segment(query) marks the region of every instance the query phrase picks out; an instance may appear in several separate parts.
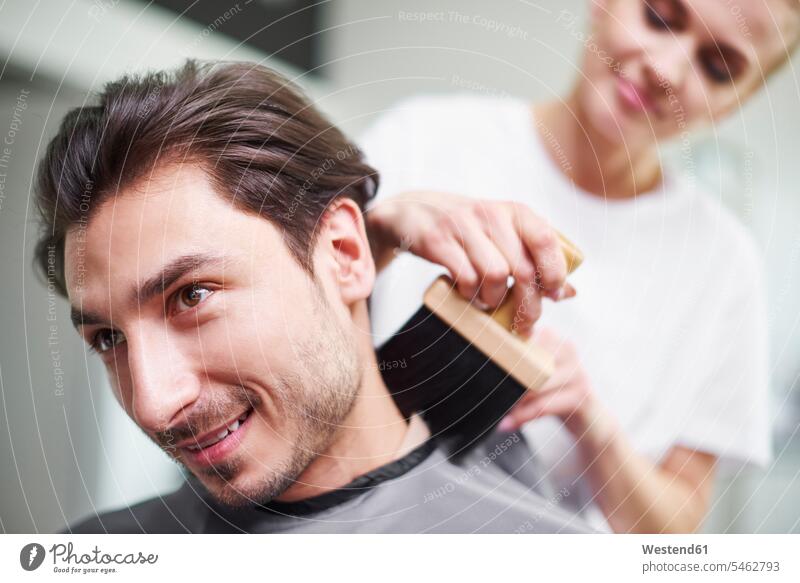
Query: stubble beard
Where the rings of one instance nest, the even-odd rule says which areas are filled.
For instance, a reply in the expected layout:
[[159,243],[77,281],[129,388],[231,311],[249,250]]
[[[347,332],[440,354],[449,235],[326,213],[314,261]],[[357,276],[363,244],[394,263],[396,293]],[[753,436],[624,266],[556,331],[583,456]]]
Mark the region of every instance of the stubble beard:
[[[262,474],[250,483],[237,483],[236,478],[242,470],[249,455],[245,450],[227,461],[199,472],[204,476],[207,489],[218,502],[228,507],[240,507],[252,504],[263,504],[285,492],[319,455],[327,451],[336,438],[342,423],[354,406],[362,381],[362,373],[354,338],[347,331],[327,302],[320,287],[315,285],[314,319],[318,326],[315,334],[295,347],[296,360],[304,365],[297,373],[279,378],[272,396],[279,410],[285,413],[287,420],[286,427],[293,427],[295,434],[290,454],[286,459],[266,464],[257,460],[249,460],[259,465]],[[250,415],[256,415],[259,411],[255,410]]]

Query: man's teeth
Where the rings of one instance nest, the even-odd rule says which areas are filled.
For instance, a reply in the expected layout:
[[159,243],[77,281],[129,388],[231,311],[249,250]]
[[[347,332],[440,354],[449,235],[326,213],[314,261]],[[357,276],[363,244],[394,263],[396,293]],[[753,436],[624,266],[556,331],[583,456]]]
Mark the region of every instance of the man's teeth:
[[203,442],[193,445],[187,446],[187,450],[196,451],[208,447],[220,441],[225,438],[231,433],[235,432],[239,428],[241,424],[247,417],[247,413],[245,413],[220,431],[218,434]]

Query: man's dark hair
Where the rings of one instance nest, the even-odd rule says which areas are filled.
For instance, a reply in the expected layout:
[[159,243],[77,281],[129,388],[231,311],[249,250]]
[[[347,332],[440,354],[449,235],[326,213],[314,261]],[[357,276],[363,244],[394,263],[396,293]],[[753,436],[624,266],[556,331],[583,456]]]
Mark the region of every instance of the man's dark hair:
[[67,114],[39,166],[36,189],[37,202],[44,225],[36,250],[36,263],[62,295],[67,295],[64,274],[64,245],[66,233],[73,227],[85,226],[101,203],[166,163],[195,163],[203,168],[216,190],[243,211],[263,216],[281,230],[287,247],[303,268],[313,274],[311,258],[318,223],[328,206],[341,195],[354,199],[363,211],[377,186],[377,173],[364,162],[360,150],[316,110],[298,88],[272,70],[249,63],[200,63],[190,60],[175,71],[125,77],[105,86],[96,104],[75,109]]

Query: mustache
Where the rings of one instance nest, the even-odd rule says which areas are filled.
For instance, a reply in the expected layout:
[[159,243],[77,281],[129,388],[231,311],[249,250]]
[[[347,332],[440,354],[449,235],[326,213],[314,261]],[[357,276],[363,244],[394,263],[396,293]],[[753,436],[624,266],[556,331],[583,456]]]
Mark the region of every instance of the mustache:
[[184,422],[154,434],[153,438],[164,450],[175,450],[175,444],[188,439],[196,438],[230,420],[251,408],[255,409],[261,405],[262,399],[257,393],[244,387],[237,387],[236,389],[223,393],[217,393],[206,398],[203,402],[195,404]]

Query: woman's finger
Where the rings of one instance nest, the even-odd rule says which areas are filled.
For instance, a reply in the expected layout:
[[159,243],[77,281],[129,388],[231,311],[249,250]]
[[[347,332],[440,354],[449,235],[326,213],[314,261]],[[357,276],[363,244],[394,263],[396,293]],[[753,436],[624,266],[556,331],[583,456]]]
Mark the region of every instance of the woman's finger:
[[558,237],[553,228],[523,205],[516,204],[513,206],[515,223],[517,226],[519,235],[532,257],[536,267],[537,283],[541,286],[543,293],[552,299],[559,299],[562,294],[561,290],[565,283],[567,274],[567,264]]
[[541,290],[535,285],[515,283],[512,289],[512,300],[515,306],[513,325],[514,330],[523,337],[529,337],[533,332],[533,327],[542,315],[542,303]]
[[527,400],[522,400],[516,404],[498,426],[500,431],[509,431],[517,429],[527,422],[544,416],[555,415],[559,416],[568,415],[578,407],[583,396],[577,392],[558,390],[537,393],[534,398]]
[[462,245],[453,238],[439,235],[433,237],[428,237],[417,251],[418,255],[427,260],[445,267],[450,273],[460,294],[464,297],[470,299],[476,296],[478,292],[479,277],[473,266]]
[[493,308],[498,306],[508,291],[508,278],[510,274],[510,269],[507,261],[496,245],[486,234],[478,219],[465,214],[459,221],[460,229],[458,233],[460,240],[478,278],[478,297],[486,305]]
[[513,328],[518,334],[529,336],[535,323],[541,315],[541,297],[540,290],[536,281],[536,267],[532,257],[523,243],[515,226],[506,204],[493,204],[486,207],[486,219],[485,228],[487,236],[494,242],[507,261],[511,274],[514,278],[514,285],[511,292],[514,309]]

